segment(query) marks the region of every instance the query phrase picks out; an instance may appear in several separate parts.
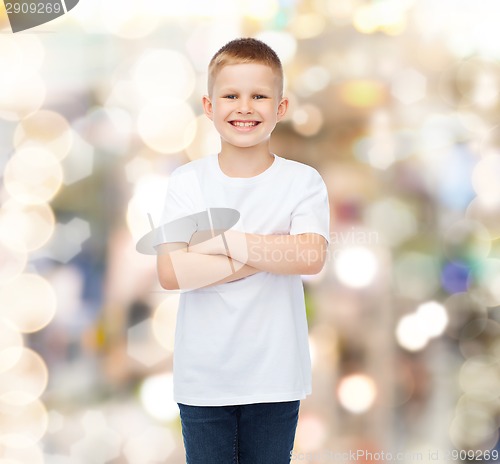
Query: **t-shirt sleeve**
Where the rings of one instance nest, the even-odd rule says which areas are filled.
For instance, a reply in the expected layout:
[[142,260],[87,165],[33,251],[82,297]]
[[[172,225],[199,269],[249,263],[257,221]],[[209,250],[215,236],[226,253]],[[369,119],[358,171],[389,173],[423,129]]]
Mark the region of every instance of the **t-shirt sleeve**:
[[330,243],[329,225],[330,221],[330,214],[327,189],[325,184],[319,173],[315,170],[311,168],[310,172],[304,177],[300,176],[300,180],[295,187],[302,192],[296,192],[301,199],[297,204],[291,214],[291,222],[290,235],[306,233],[315,233],[323,236]]
[[196,217],[192,200],[189,190],[190,179],[188,174],[176,174],[174,171],[169,180],[166,197],[162,214],[160,226],[155,229],[154,245],[157,246],[164,243],[184,242],[188,244],[193,234],[197,229],[197,224]]

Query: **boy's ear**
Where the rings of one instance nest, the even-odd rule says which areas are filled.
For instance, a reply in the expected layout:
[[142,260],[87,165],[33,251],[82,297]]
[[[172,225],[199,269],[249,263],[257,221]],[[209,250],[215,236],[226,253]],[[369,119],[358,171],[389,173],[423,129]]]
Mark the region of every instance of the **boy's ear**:
[[288,109],[289,103],[289,102],[288,98],[284,97],[280,102],[278,107],[277,116],[277,120],[280,121],[285,115]]
[[213,106],[210,98],[207,94],[202,97],[202,103],[204,111],[206,115],[209,119],[213,120]]

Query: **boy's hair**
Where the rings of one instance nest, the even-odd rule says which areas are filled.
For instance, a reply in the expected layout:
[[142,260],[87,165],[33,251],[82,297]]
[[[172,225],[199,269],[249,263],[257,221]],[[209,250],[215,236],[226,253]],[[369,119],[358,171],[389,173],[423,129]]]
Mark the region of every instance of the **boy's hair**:
[[279,79],[279,83],[280,97],[283,91],[283,71],[281,62],[278,56],[274,50],[262,41],[252,38],[239,38],[229,42],[218,50],[211,60],[208,67],[208,92],[211,94],[216,76],[220,72],[222,68],[228,65],[251,63],[263,64],[268,66],[275,72]]

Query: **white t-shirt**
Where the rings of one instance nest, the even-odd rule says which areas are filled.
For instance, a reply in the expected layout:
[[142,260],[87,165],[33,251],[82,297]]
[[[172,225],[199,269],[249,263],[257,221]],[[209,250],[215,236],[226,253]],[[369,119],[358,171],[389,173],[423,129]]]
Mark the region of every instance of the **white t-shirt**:
[[[311,367],[302,279],[300,275],[281,275],[264,272],[259,273],[236,281],[181,293],[175,337],[173,373],[174,379],[174,400],[179,403],[203,406],[215,406],[299,400],[311,393]],[[327,190],[319,173],[312,167],[274,155],[273,164],[263,173],[251,178],[235,178],[225,175],[220,168],[217,153],[177,168],[170,177],[163,219],[164,223],[213,208],[231,208],[240,212],[240,219],[232,229],[255,234],[286,234],[317,233],[329,240],[329,211]],[[163,238],[162,242],[180,241],[177,237],[173,239]]]

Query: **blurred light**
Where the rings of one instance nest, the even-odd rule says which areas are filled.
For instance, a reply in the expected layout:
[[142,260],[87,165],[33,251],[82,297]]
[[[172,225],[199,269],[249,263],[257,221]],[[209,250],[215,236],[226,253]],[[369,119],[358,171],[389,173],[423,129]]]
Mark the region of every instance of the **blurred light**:
[[279,5],[277,0],[240,0],[239,5],[240,3],[242,14],[248,18],[259,21],[267,21],[274,18],[279,11]]
[[373,404],[377,395],[377,389],[375,383],[372,378],[364,374],[352,374],[342,378],[337,389],[338,398],[342,406],[350,412],[357,414],[363,413],[369,410]]
[[48,418],[47,412],[43,404],[37,399],[21,406],[8,404],[0,402],[0,430],[2,430],[2,434],[0,434],[0,446],[16,448],[24,448],[34,446],[43,436],[47,428]]
[[23,347],[23,340],[22,336],[15,326],[8,319],[0,318],[0,376],[4,372],[12,368],[18,361],[22,355],[22,351],[17,348]]
[[391,115],[387,111],[382,109],[374,111],[370,116],[368,129],[369,131],[368,136],[362,138],[355,142],[353,149],[357,158],[379,169],[386,169],[396,161],[410,156],[414,152],[415,146],[415,136],[412,131],[406,130],[394,131]]
[[153,327],[153,331],[157,341],[161,345],[167,350],[173,353],[174,349],[175,330],[176,326],[177,313],[180,294],[174,294],[165,299],[155,310],[152,321]]
[[303,452],[313,452],[319,449],[323,446],[328,434],[327,431],[327,427],[324,420],[320,417],[311,413],[303,413],[301,412],[297,426],[296,435],[294,446],[295,449],[299,449]]
[[338,342],[338,335],[336,331],[332,326],[324,324],[316,324],[314,328],[310,331],[309,342],[311,353],[311,361],[313,369],[317,367],[321,369],[326,365],[334,365],[338,356],[337,348]]
[[491,406],[488,408],[482,407],[477,401],[463,407],[457,407],[454,417],[449,430],[449,434],[451,441],[456,449],[474,450],[479,449],[489,450],[494,448],[498,438],[498,429]]
[[443,288],[449,293],[452,294],[466,291],[469,275],[469,269],[464,263],[458,262],[447,262],[443,267],[441,275],[441,280]]
[[19,120],[31,113],[40,109],[45,100],[46,94],[46,90],[44,82],[39,74],[29,69],[23,69],[18,71],[1,67],[4,79],[0,80],[0,117],[8,120],[15,121]]
[[176,443],[170,430],[162,427],[153,426],[149,426],[139,433],[130,437],[124,447],[123,452],[128,464],[142,464],[150,462],[165,462],[176,448]]
[[[93,170],[94,160],[94,148],[75,132],[73,138],[73,147],[69,155],[61,162],[64,174],[63,185],[70,185],[79,181],[91,175]],[[122,142],[118,145],[121,146]]]
[[0,402],[12,405],[25,405],[40,397],[46,388],[48,380],[48,370],[42,358],[35,352],[29,349],[22,347],[11,347],[0,354],[0,356],[10,356],[8,351],[14,352],[13,357],[18,357],[17,362],[9,369],[0,373]]
[[373,9],[370,5],[365,5],[357,8],[353,17],[353,24],[356,29],[361,33],[370,34],[376,32],[378,28],[376,17],[374,14]]
[[[472,145],[480,155],[482,159],[484,159],[490,156],[500,156],[500,126],[496,125],[497,126],[490,127],[483,133],[480,141],[474,145]],[[474,144],[475,141],[471,142]]]
[[133,183],[139,182],[140,178],[152,174],[154,169],[153,163],[144,156],[136,156],[126,163],[125,167],[125,171],[126,177],[128,182]]
[[302,96],[307,96],[325,89],[330,82],[331,76],[330,72],[325,68],[321,66],[313,66],[308,68],[296,79],[295,86],[297,93]]
[[466,324],[470,321],[475,321],[476,323],[487,319],[487,312],[486,308],[473,299],[469,294],[463,292],[452,295],[445,300],[444,304],[447,309],[449,317],[449,323],[446,334],[455,339],[471,336],[474,337],[478,335],[477,331],[467,334],[465,330]]
[[144,2],[139,0],[109,0],[100,4],[100,20],[103,26],[111,33],[119,37],[129,39],[135,39],[144,37],[153,32],[158,25],[159,21],[158,17],[150,12],[144,6]]
[[491,355],[493,357],[496,359],[497,363],[500,361],[500,337],[497,337],[491,344],[488,351]]
[[[34,70],[38,70],[42,67],[45,55],[45,48],[40,38],[35,34],[19,34],[9,37],[3,37],[0,40],[0,50],[2,50],[2,54],[0,56],[0,63],[2,63],[2,55],[4,55],[4,46],[9,47],[6,43],[10,42],[15,44],[15,48],[18,50],[19,54],[14,62],[20,63],[22,61],[29,63],[29,67]],[[0,69],[8,69],[1,66],[0,66]]]
[[399,344],[404,348],[410,351],[416,351],[420,350],[426,346],[428,342],[428,334],[425,327],[421,326],[421,321],[415,313],[412,313],[401,317],[397,325],[396,332],[396,337]]
[[4,286],[0,287],[0,316],[10,320],[22,333],[30,333],[40,330],[48,324],[54,316],[56,309],[56,298],[55,293],[51,285],[41,276],[34,274],[22,274],[10,281],[8,286]]
[[377,261],[373,252],[367,248],[359,247],[349,247],[341,250],[334,262],[334,268],[339,281],[345,285],[354,288],[360,288],[368,286],[374,281],[378,268]]
[[473,102],[479,107],[483,109],[487,109],[494,108],[498,101],[499,88],[498,87],[498,77],[491,72],[482,72],[476,78],[471,97]]
[[418,306],[416,312],[405,315],[399,321],[396,328],[396,337],[400,345],[404,348],[410,351],[416,351],[420,350],[426,346],[430,339],[440,336],[446,328],[448,323],[448,315],[444,306],[434,301],[429,301]]
[[114,460],[120,456],[120,452],[122,441],[121,436],[114,430],[108,426],[104,413],[100,411],[86,411],[83,415],[82,420],[85,436],[71,445],[71,462],[75,462],[82,463],[86,462],[103,464]]
[[55,217],[50,205],[46,204],[27,205],[21,204],[13,200],[7,200],[0,210],[0,239],[5,245],[18,252],[33,251],[39,249],[47,242],[54,232],[55,222]]
[[500,155],[491,155],[483,158],[478,162],[472,173],[472,181],[473,187],[479,198],[482,203],[491,207],[498,206],[500,203],[500,182],[498,181],[500,178]]
[[466,217],[471,220],[481,223],[488,231],[492,240],[496,240],[500,238],[500,202],[497,204],[489,204],[489,202],[483,203],[480,197],[475,197],[470,203],[466,211]]
[[[134,126],[131,116],[128,112],[120,108],[109,105],[105,107],[95,107],[91,110],[82,118],[73,123],[76,130],[84,137],[85,141],[83,144],[79,140],[72,153],[78,159],[80,164],[84,164],[84,154],[78,151],[82,149],[88,152],[92,152],[96,149],[108,153],[115,155],[121,155],[128,154],[129,149]],[[90,143],[90,149],[85,145],[87,141]]]
[[181,99],[184,100],[190,97],[195,87],[195,74],[191,63],[180,53],[174,50],[162,49],[151,49],[145,51],[140,57],[135,66],[132,72],[134,84],[138,92],[145,102],[152,101],[165,97]]
[[[485,397],[481,397],[480,390],[476,390],[476,394],[472,394],[467,391],[460,397],[455,410],[455,416],[450,428],[450,437],[454,445],[461,449],[492,449],[495,445],[498,438],[498,430],[495,417],[495,403],[492,399],[491,390]],[[498,384],[498,379],[490,377],[497,369],[492,359],[481,356],[477,356],[466,361],[460,371],[460,379],[465,381],[467,388],[473,387],[470,382],[486,386],[482,379],[482,375]],[[466,371],[474,377],[465,378]],[[495,399],[497,395],[493,393]]]
[[145,144],[154,150],[164,154],[175,153],[181,151],[190,145],[194,139],[196,132],[196,122],[194,113],[190,106],[181,100],[160,98],[157,102],[151,104],[144,107],[141,111],[138,117],[138,131]]
[[348,105],[357,108],[373,108],[381,105],[385,102],[387,95],[387,91],[384,85],[379,82],[370,80],[352,80],[344,83],[338,87],[341,100]]
[[201,115],[196,118],[196,134],[191,144],[185,150],[191,160],[199,159],[210,154],[220,152],[220,136],[213,124],[205,115]]
[[295,56],[297,46],[297,42],[295,38],[292,34],[286,32],[270,31],[269,30],[258,33],[255,38],[259,39],[271,47],[278,55],[284,65],[291,61]]
[[425,76],[413,69],[407,68],[396,73],[392,80],[391,90],[391,94],[401,102],[405,104],[411,104],[423,99],[426,95],[426,80]]
[[159,420],[164,421],[172,420],[178,417],[179,413],[178,407],[173,398],[173,377],[171,373],[152,376],[144,380],[140,388],[139,394],[142,405],[148,414],[152,417]]
[[129,202],[127,210],[127,224],[133,238],[136,241],[147,233],[152,230],[148,217],[149,213],[152,218],[154,227],[158,227],[160,224],[161,217],[168,186],[168,177],[155,174],[150,174],[140,177],[136,183],[133,196]]
[[470,275],[468,288],[469,293],[474,299],[488,307],[494,307],[500,305],[500,259],[491,258],[480,261],[472,270]]
[[453,262],[469,262],[472,260],[483,259],[487,257],[491,249],[491,238],[486,228],[481,224],[467,219],[463,219],[452,224],[443,234],[443,250],[446,256]]
[[74,217],[65,224],[57,223],[54,234],[45,249],[40,252],[52,259],[63,263],[67,263],[78,254],[82,251],[82,244],[91,237],[91,230],[88,222],[78,217]]
[[[482,139],[486,136],[489,129],[490,128],[488,123],[476,113],[470,111],[470,107],[467,108],[463,107],[459,107],[455,113],[455,115],[458,119],[463,127],[468,131],[473,133],[474,138]],[[455,106],[455,102],[449,102],[449,104]],[[473,147],[474,143],[471,144]]]
[[55,410],[50,410],[48,413],[48,422],[47,433],[54,434],[62,430],[65,424],[65,418],[62,414]]
[[442,166],[436,158],[436,150],[448,149],[456,144],[455,139],[458,128],[457,123],[453,118],[437,114],[432,114],[426,118],[420,130],[420,140],[419,155],[424,158],[431,171],[436,170],[441,171]]
[[105,107],[122,108],[131,114],[135,114],[140,109],[144,102],[142,102],[139,95],[138,95],[136,86],[131,79],[124,79],[120,76],[111,83],[111,87],[106,97],[103,97]]
[[45,460],[40,446],[33,446],[20,448],[8,447],[3,446],[2,453],[3,459],[0,458],[0,464],[49,464]]
[[32,37],[9,36],[4,34],[0,38],[0,68],[2,72],[0,76],[0,118],[16,121],[41,107],[45,98],[45,86],[41,77],[37,72],[43,60],[43,49],[38,38]]
[[151,367],[165,360],[172,353],[159,343],[156,336],[152,318],[147,318],[141,322],[130,327],[127,332],[127,353],[129,357],[148,367]]
[[434,301],[429,301],[418,306],[416,314],[420,324],[424,326],[429,338],[440,336],[446,328],[448,323],[448,317],[446,309],[444,306]]
[[41,148],[27,147],[29,148],[22,148],[18,151],[9,160],[6,165],[4,175],[4,182],[8,193],[18,201],[27,204],[36,204],[45,203],[53,198],[61,186],[63,176],[61,167],[58,161],[53,154],[46,150]]
[[322,112],[320,108],[311,104],[304,104],[293,112],[292,123],[295,131],[304,136],[312,136],[317,134],[322,127],[324,122]]
[[350,23],[353,16],[355,5],[351,0],[337,0],[334,2],[327,2],[325,5],[335,24],[342,25],[346,25]]
[[377,31],[381,31],[391,35],[403,32],[406,26],[406,11],[412,2],[397,0],[386,0],[378,2],[362,5],[356,8],[353,18],[353,25],[359,32],[367,34],[373,33]]
[[497,359],[493,357],[484,355],[479,355],[467,359],[460,368],[459,377],[459,383],[463,391],[470,397],[477,400],[492,401],[497,399],[500,388],[500,373],[498,366]]
[[493,60],[489,60],[483,57],[474,57],[465,60],[461,60],[455,69],[453,77],[458,91],[462,99],[461,101],[462,105],[473,105],[483,109],[487,109],[494,108],[498,100],[499,89],[498,86],[498,73],[500,69],[497,62]]
[[393,274],[398,294],[405,297],[414,299],[431,298],[440,287],[440,269],[438,259],[431,255],[413,252],[404,252],[397,257],[394,267]]
[[294,35],[298,39],[307,39],[315,37],[319,35],[324,31],[326,24],[325,18],[321,15],[316,13],[308,13],[304,14],[297,14],[291,22],[290,27]]
[[27,252],[13,249],[10,245],[3,242],[1,235],[3,225],[0,215],[0,262],[2,263],[0,267],[0,285],[3,285],[16,277],[25,269],[27,262]]
[[488,333],[488,326],[491,322],[485,318],[478,318],[464,324],[459,333],[459,346],[461,354],[465,358],[469,358],[485,351],[482,345],[481,338],[483,335]]
[[72,131],[67,120],[61,114],[47,110],[41,110],[31,114],[19,122],[14,134],[14,146],[18,149],[22,147],[25,148],[33,145],[35,148],[41,146],[52,153],[59,161],[65,158],[71,148],[73,141]]
[[415,215],[405,203],[396,198],[385,198],[373,203],[366,209],[365,220],[368,226],[376,230],[380,233],[385,244],[394,247],[399,245],[404,242],[417,233],[417,221]]
[[[438,155],[439,161],[435,160],[431,168],[435,177],[439,179],[436,186],[437,194],[439,202],[447,208],[460,211],[464,210],[475,195],[472,186],[470,175],[477,161],[477,157],[466,144],[456,144]],[[430,153],[428,162],[432,163],[432,154]],[[436,152],[434,156],[436,159]]]
[[[0,48],[1,52],[0,57],[0,63],[1,69],[8,69],[13,67],[19,64],[22,60],[22,56],[21,51],[15,39],[17,36],[2,35],[0,38]],[[4,77],[2,74],[2,78]]]

